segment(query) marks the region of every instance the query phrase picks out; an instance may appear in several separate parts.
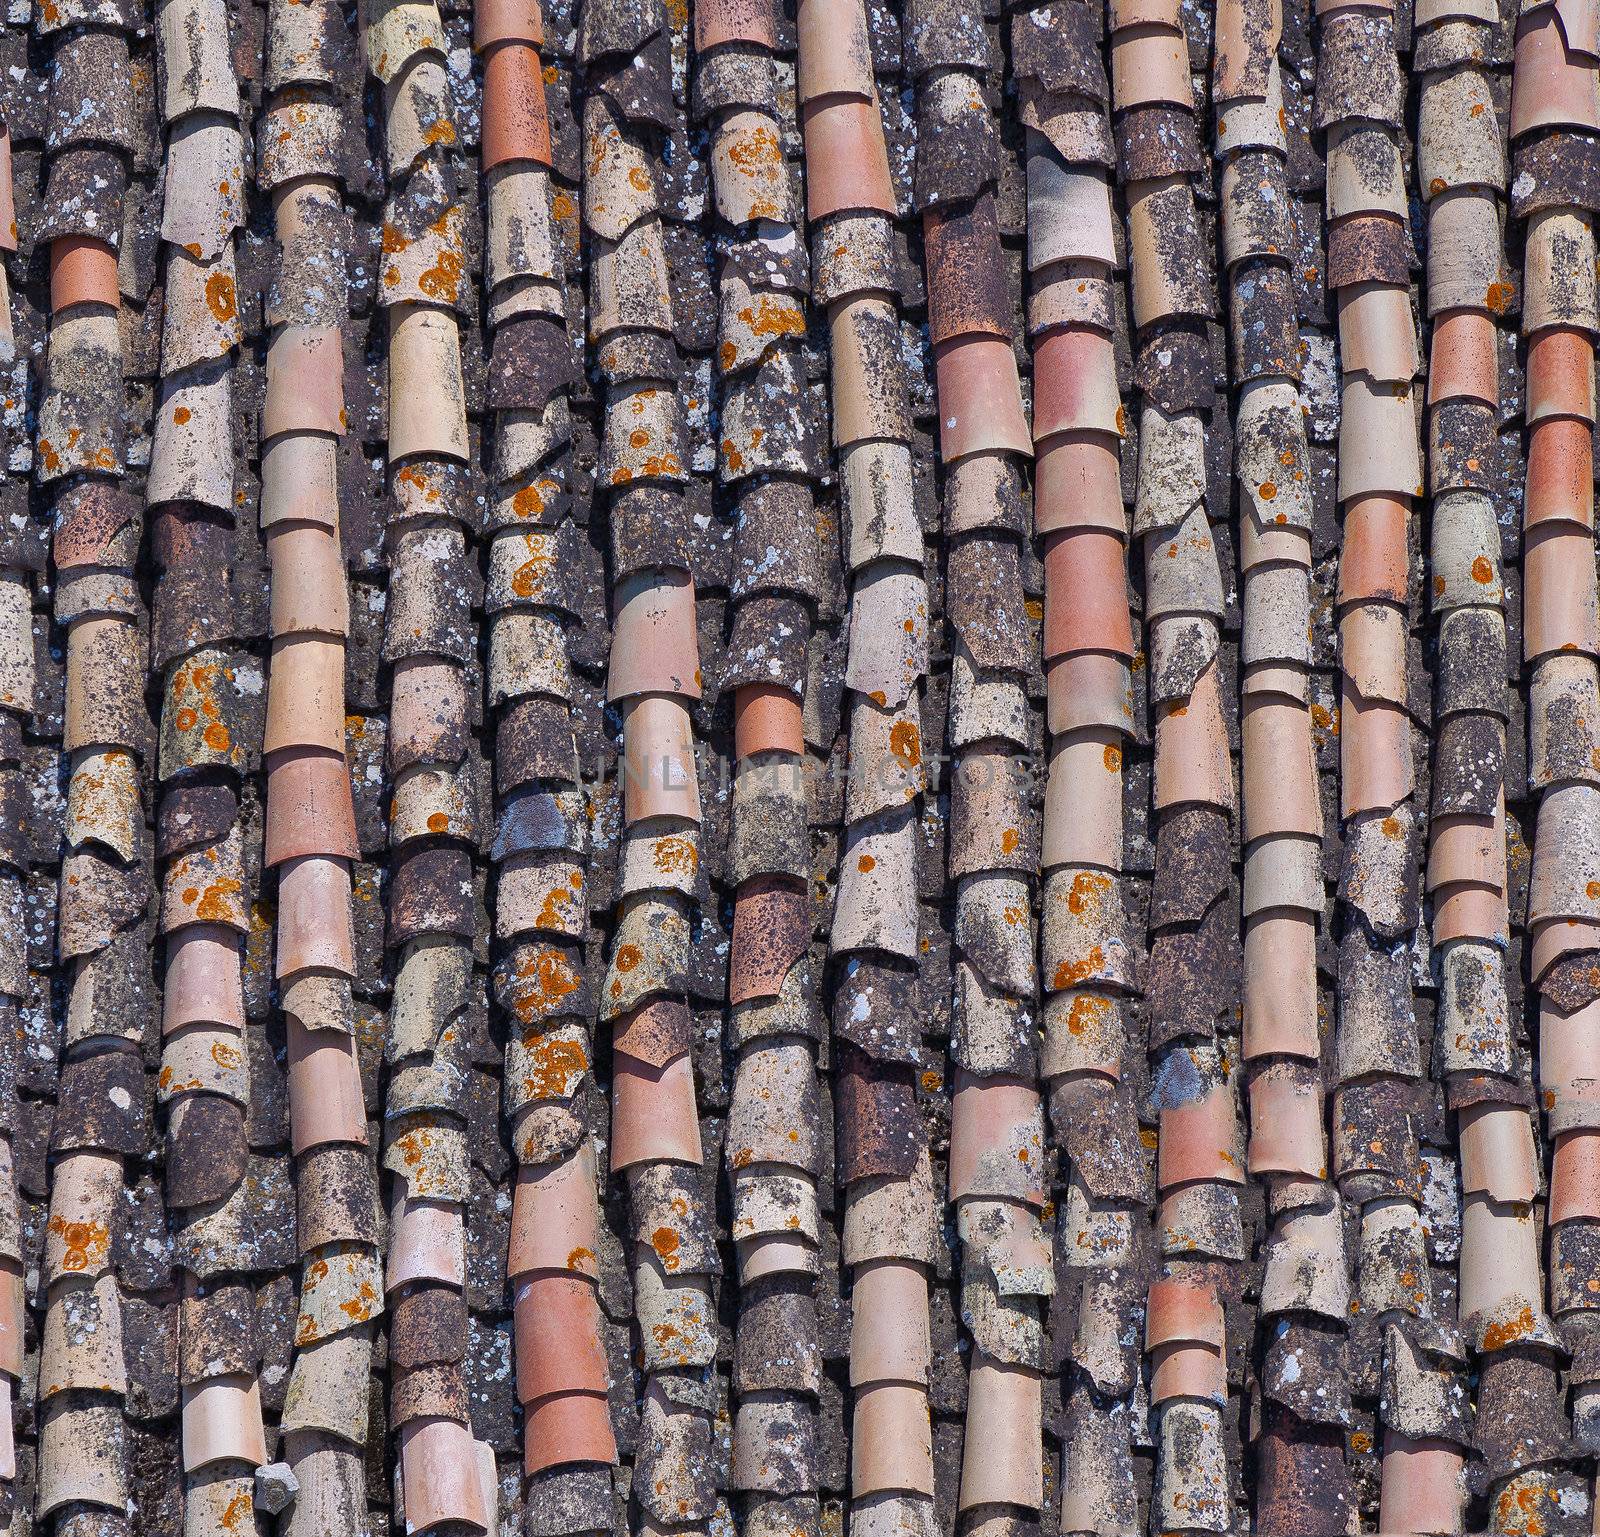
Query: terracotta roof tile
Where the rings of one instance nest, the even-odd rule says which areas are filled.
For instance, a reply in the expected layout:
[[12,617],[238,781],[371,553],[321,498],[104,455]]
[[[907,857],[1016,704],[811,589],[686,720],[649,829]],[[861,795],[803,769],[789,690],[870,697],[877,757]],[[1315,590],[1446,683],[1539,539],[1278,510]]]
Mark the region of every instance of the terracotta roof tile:
[[877,102],[849,96],[832,95],[810,97],[801,117],[807,148],[807,217],[816,224],[837,213],[859,210],[893,214],[895,203],[886,155],[881,138],[870,132],[878,118]]
[[475,48],[486,51],[501,43],[511,42],[525,45],[537,51],[545,42],[542,11],[539,0],[482,0],[473,9],[473,39]]
[[[1591,554],[1597,26],[1586,0],[1543,0],[1508,22],[1482,0],[1221,4],[1210,33],[1170,0],[1047,1],[990,17],[967,0],[672,7],[650,0],[476,7],[283,5],[225,18],[213,0],[55,0],[16,45],[0,160],[10,412],[0,412],[0,1031],[11,1114],[0,1123],[0,1512],[136,1537],[171,1524],[142,1474],[162,1458],[193,1526],[282,1500],[289,1464],[301,1521],[573,1537],[630,1519],[658,1537],[719,1524],[815,1537],[840,1501],[868,1537],[1031,1521],[1060,1484],[1062,1530],[1510,1530],[1522,1509],[1579,1510],[1593,1425],[1595,854],[1597,622]],[[1157,1338],[1171,1292],[1204,1302],[1205,1328]],[[352,131],[363,73],[383,96],[372,142]]]

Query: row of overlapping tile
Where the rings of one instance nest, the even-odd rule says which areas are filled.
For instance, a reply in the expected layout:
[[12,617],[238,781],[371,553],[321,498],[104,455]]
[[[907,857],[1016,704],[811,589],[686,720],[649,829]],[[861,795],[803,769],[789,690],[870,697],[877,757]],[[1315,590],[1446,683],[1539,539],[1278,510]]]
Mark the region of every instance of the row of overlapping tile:
[[0,1529],[68,1534],[524,1530],[1000,1532],[1590,1530],[1599,1282],[1594,963],[1600,884],[1592,451],[1600,21],[1582,0],[1497,9],[1478,0],[1083,4],[701,3],[435,4],[50,0],[0,38],[16,208],[0,572],[0,875],[8,1095],[0,1201],[0,1396],[21,1435],[0,1453]]

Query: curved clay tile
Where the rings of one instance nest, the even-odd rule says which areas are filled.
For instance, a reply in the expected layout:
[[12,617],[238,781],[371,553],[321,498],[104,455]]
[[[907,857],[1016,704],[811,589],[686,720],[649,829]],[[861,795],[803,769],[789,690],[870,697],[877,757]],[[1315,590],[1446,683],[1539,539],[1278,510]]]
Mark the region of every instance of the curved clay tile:
[[87,237],[75,236],[52,241],[50,251],[50,291],[52,312],[64,311],[78,304],[93,304],[115,306],[120,302],[117,278],[117,260],[115,250],[103,241]]
[[[122,1346],[138,1344],[122,1277],[112,1268],[111,1235],[134,1196],[124,1183],[151,1154],[150,1102],[140,1045],[152,1023],[146,918],[154,897],[145,859],[145,818],[135,765],[149,760],[153,734],[144,703],[145,615],[132,581],[142,542],[140,512],[121,485],[129,424],[119,326],[116,238],[130,166],[129,99],[103,76],[128,81],[130,33],[148,22],[142,14],[94,30],[71,25],[52,38],[40,238],[51,241],[51,323],[44,357],[35,474],[53,501],[63,533],[54,598],[66,656],[63,743],[70,815],[56,912],[55,951],[69,1028],[57,1043],[55,1123],[35,1193],[49,1183],[48,1237],[37,1292],[43,1313],[38,1336],[34,1520],[39,1530],[63,1531],[76,1523],[122,1523],[133,1497],[129,1380]],[[217,1110],[218,1158],[211,1159],[202,1119],[169,1123],[169,1169],[179,1163],[184,1127],[192,1132],[183,1179],[168,1182],[175,1208],[221,1198],[243,1171],[243,1117],[230,1101],[195,1095]],[[7,1323],[0,1382],[21,1376],[21,1273],[8,1137],[2,1199],[8,1208],[0,1259]],[[100,209],[66,189],[75,154],[95,156],[118,225],[100,224]],[[13,1017],[28,980],[19,945],[0,955],[0,981]],[[14,669],[6,705],[33,709],[33,668]],[[17,1469],[7,1434],[3,1524],[10,1529]],[[93,572],[73,570],[74,533],[98,544]],[[101,601],[80,602],[83,581],[102,573]],[[7,905],[21,939],[21,903],[7,891]],[[13,856],[2,874],[7,887],[21,878]],[[260,1440],[258,1413],[254,1440],[228,1449],[253,1453]],[[12,624],[29,622],[27,609],[10,604]],[[198,1172],[206,1161],[221,1178],[208,1180]]]
[[[1127,516],[1122,503],[1118,445],[1125,426],[1114,359],[1111,306],[1080,302],[1111,282],[1115,257],[1109,184],[1093,151],[1103,132],[1052,132],[1061,117],[1031,116],[1027,104],[1073,79],[1086,120],[1105,122],[1106,81],[1098,67],[1080,72],[1079,19],[1090,12],[1074,3],[1019,12],[1012,25],[1012,52],[1030,131],[1027,143],[1035,454],[1034,527],[1044,537],[1044,646],[1051,742],[1042,842],[1044,1071],[1050,1076],[1052,1125],[1064,1163],[1090,1157],[1095,1126],[1113,1128],[1122,1153],[1137,1128],[1132,1104],[1118,1088],[1126,1027],[1120,1009],[1133,980],[1122,912],[1122,807],[1124,756],[1135,729],[1128,683],[1133,646],[1126,587]],[[1094,1244],[1070,1244],[1058,1288],[1083,1287],[1066,1381],[1061,1527],[1072,1532],[1132,1529],[1138,1522],[1127,1417],[1140,1349],[1127,1323],[1144,1300],[1137,1232],[1147,1223],[1149,1192],[1142,1156],[1118,1166],[1118,1178],[1071,1184],[1059,1219],[1065,1232],[1095,1231]],[[968,1398],[993,1389],[992,1403],[1022,1413],[1015,1387],[984,1366],[971,1373]],[[975,1459],[963,1466],[962,1495],[986,1488]],[[967,1242],[968,1267],[981,1254],[992,1267],[1000,1251]],[[969,1202],[975,1232],[984,1233],[987,1202]],[[1001,1469],[1015,1468],[992,1440],[985,1449]],[[996,1364],[1013,1380],[1026,1365]]]
[[881,139],[872,133],[878,114],[877,100],[836,95],[813,98],[803,110],[801,120],[807,143],[807,217],[814,225],[842,212],[870,212],[893,215],[894,198],[886,152]]
[[[1101,331],[1087,326],[1067,326],[1045,332],[1036,342],[1036,380],[1033,425],[1036,439],[1054,438],[1060,432],[1100,434],[1102,438],[1120,436],[1123,430],[1123,411],[1118,391],[1114,359]],[[1045,452],[1039,450],[1039,474],[1044,474]]]
[[1464,308],[1436,316],[1431,330],[1429,362],[1429,405],[1462,399],[1492,405],[1498,404],[1497,331],[1493,315]]
[[[25,1340],[27,1328],[25,1266],[14,1146],[18,1119],[10,1112],[15,1099],[7,1093],[7,1113],[0,1116],[0,1511],[0,1529],[8,1527],[18,1501],[15,1427],[23,1396]],[[19,763],[23,722],[35,707],[34,651],[29,636],[34,621],[22,571],[15,569],[15,555],[7,553],[0,594],[0,653],[6,657],[0,736],[6,744],[0,774],[7,797],[16,795],[23,780]],[[15,251],[18,245],[12,182],[9,129],[0,140],[0,248]],[[6,945],[0,1013],[20,1035],[16,1022],[24,973],[18,962],[19,935]],[[0,875],[7,911],[16,911],[26,864],[18,848],[7,848]],[[12,326],[9,273],[0,267],[0,327],[9,338]],[[136,780],[122,792],[128,821],[142,822]]]
[[[1418,924],[1408,657],[1409,523],[1416,483],[1415,403],[1403,374],[1414,340],[1405,274],[1359,263],[1337,276],[1342,350],[1367,364],[1364,378],[1346,364],[1339,486],[1346,531],[1338,587],[1342,661],[1341,808],[1348,821],[1341,884],[1346,924],[1339,965],[1341,1022],[1335,1172],[1347,1199],[1364,1200],[1355,1309],[1380,1309],[1405,1296],[1404,1312],[1383,1333],[1383,1372],[1396,1385],[1382,1405],[1381,1522],[1406,1525],[1416,1511],[1461,1530],[1461,1471],[1466,1441],[1458,1363],[1433,1346],[1435,1296],[1412,1177],[1373,1151],[1424,1069],[1414,1044],[1408,980],[1390,961],[1393,944]],[[1448,636],[1489,627],[1503,636],[1497,553],[1473,548],[1475,505],[1459,466],[1478,460],[1440,445],[1493,432],[1501,261],[1496,206],[1503,154],[1491,108],[1468,115],[1464,97],[1486,97],[1490,78],[1477,48],[1490,29],[1454,16],[1420,33],[1413,43],[1422,121],[1418,185],[1428,205],[1430,244],[1424,312],[1434,317],[1429,397],[1434,541],[1430,588],[1441,641],[1436,730],[1493,752],[1467,772],[1499,776],[1503,747],[1503,662],[1450,649]],[[1429,883],[1434,888],[1433,939],[1444,977],[1438,1008],[1438,1063],[1448,1074],[1470,1069],[1473,1050],[1491,1046],[1481,1027],[1504,1028],[1504,856],[1503,803],[1490,782],[1470,819],[1451,815],[1450,761],[1441,750],[1435,761]],[[1389,20],[1335,10],[1323,24],[1345,39],[1367,26],[1381,83],[1365,88],[1343,73],[1317,104],[1370,183],[1387,184],[1401,166],[1397,134],[1373,123],[1372,97],[1400,90]],[[1469,551],[1476,576],[1462,584],[1450,575]],[[1481,873],[1495,884],[1467,890],[1451,877]],[[1373,431],[1390,433],[1385,452],[1370,452]],[[1348,209],[1355,216],[1389,211],[1373,205]]]
[[736,758],[743,759],[770,752],[783,752],[799,757],[804,751],[803,716],[800,701],[786,689],[778,685],[755,683],[745,686],[736,699],[734,722]]
[[[1234,792],[1223,713],[1219,650],[1222,590],[1217,548],[1205,507],[1203,446],[1212,399],[1210,372],[1193,340],[1195,320],[1217,312],[1217,292],[1195,212],[1196,125],[1187,36],[1175,4],[1115,6],[1109,39],[1114,123],[1125,164],[1135,377],[1141,389],[1141,436],[1133,529],[1144,538],[1147,640],[1154,743],[1155,899],[1150,914],[1149,1042],[1159,1116],[1156,1162],[1162,1278],[1149,1292],[1150,1318],[1166,1295],[1206,1289],[1220,1301],[1237,1286],[1227,1262],[1241,1254],[1236,1190],[1244,1173],[1232,1048],[1218,1033],[1235,1028],[1238,967],[1228,952],[1238,944],[1230,883]],[[1148,1336],[1157,1454],[1151,1521],[1209,1530],[1226,1527],[1231,1503],[1222,1404],[1227,1394],[1218,1363],[1170,1350],[1158,1331]],[[1181,902],[1163,902],[1161,894],[1176,879],[1190,888]]]
[[[851,0],[806,0],[799,10],[799,89],[816,298],[827,307],[831,345],[832,440],[841,450],[842,513],[850,559],[850,652],[846,672],[851,742],[862,746],[851,772],[830,944],[839,968],[833,1027],[853,1044],[852,1060],[872,1072],[887,1067],[884,1050],[900,1054],[899,1040],[877,1029],[878,1001],[915,984],[921,925],[915,899],[916,822],[922,782],[920,684],[926,665],[928,600],[916,523],[886,499],[907,459],[911,420],[890,240],[895,205],[865,8]],[[908,1160],[925,1139],[913,1100],[841,1091],[838,1105],[839,1177],[844,1187],[844,1261],[861,1283],[851,1352],[854,1410],[850,1434],[852,1518],[926,1532],[932,1525],[932,1459],[927,1389],[928,1301],[920,1247],[895,1242],[907,1218],[917,1227],[931,1219],[931,1190],[916,1179]],[[858,1157],[879,1144],[879,1111],[894,1116],[896,1158]],[[852,249],[860,260],[834,260],[830,253]],[[939,300],[941,315],[954,313],[946,291]],[[862,1265],[880,1261],[870,1282]],[[919,156],[918,187],[928,189]],[[971,446],[983,453],[982,430]]]
[[[0,125],[0,249],[11,251],[18,249],[19,239],[12,171],[12,146],[9,126]],[[9,276],[7,276],[7,294],[9,311]],[[8,314],[6,325],[11,325]]]
[[[543,78],[536,39],[497,29],[487,40],[483,34],[482,16],[486,8],[479,5],[477,48],[484,51],[484,99],[486,110],[483,133],[482,167],[485,174],[516,161],[548,167],[552,154]],[[530,6],[536,17],[538,8]]]
[[[355,1521],[365,1506],[369,1321],[383,1310],[383,1282],[377,1249],[377,1189],[367,1142],[366,1111],[354,1049],[352,898],[353,817],[345,759],[344,677],[347,601],[332,464],[313,476],[265,476],[262,517],[273,574],[274,642],[268,681],[268,823],[278,885],[277,975],[290,1041],[290,1110],[300,1199],[301,1293],[297,1352],[283,1410],[283,1453],[301,1484],[296,1506]],[[298,216],[300,201],[279,200],[281,322],[269,342],[267,395],[263,408],[264,463],[276,457],[284,469],[319,462],[317,445],[344,431],[342,342],[338,327],[322,319],[327,267],[322,261],[309,294],[303,276],[310,251],[326,252],[323,232]],[[323,12],[320,26],[336,36],[343,23]],[[332,180],[317,185],[336,195]]]
[[[0,1144],[0,1532],[137,1537],[163,1522],[219,1534],[293,1487],[290,1537],[366,1528],[573,1537],[614,1529],[818,1537],[846,1489],[863,1537],[1018,1537],[1059,1475],[1063,1533],[1520,1530],[1589,1521],[1586,1456],[1600,1442],[1594,1225],[1600,1221],[1600,841],[1593,512],[1597,16],[1593,1],[1417,0],[1223,0],[1205,110],[1202,13],[1165,0],[862,3],[596,0],[543,17],[535,0],[374,3],[357,40],[331,0],[221,17],[213,0],[49,0],[15,44],[0,152],[0,247],[17,250],[0,560],[0,915]],[[345,367],[345,321],[386,308],[387,387]],[[272,212],[275,257],[240,244],[249,163]],[[265,371],[261,419],[235,437],[245,342]],[[391,1442],[368,1424],[376,1311]],[[386,431],[388,496],[376,522],[360,508]],[[492,985],[505,1066],[485,1067],[484,993]],[[159,1075],[150,1065],[151,951],[162,989]],[[1505,680],[1527,674],[1525,769]],[[1502,477],[1525,450],[1520,535]],[[350,135],[364,90],[385,150]],[[383,205],[379,260],[347,256]],[[1537,1005],[1515,1013],[1514,937]]]
[[[1589,1121],[1588,1084],[1563,1066],[1570,1027],[1595,997],[1587,892],[1598,856],[1587,830],[1596,736],[1592,719],[1565,713],[1595,686],[1595,584],[1571,563],[1592,565],[1594,361],[1591,214],[1563,171],[1595,124],[1597,73],[1592,50],[1593,6],[1532,6],[1517,21],[1510,122],[1514,200],[1520,197],[1529,164],[1552,166],[1522,205],[1527,212],[1522,317],[1527,372],[1522,595],[1531,789],[1541,792],[1532,849],[1535,877],[1527,918],[1532,982],[1541,991],[1539,1084],[1550,1138],[1548,1292],[1540,1286],[1540,1243],[1531,1222],[1539,1182],[1526,1112],[1532,1085],[1515,1041],[1504,972],[1505,876],[1487,886],[1495,898],[1450,949],[1464,971],[1450,992],[1460,1047],[1451,1055],[1463,1160],[1462,1323],[1478,1354],[1480,1418],[1510,1406],[1494,1445],[1516,1447],[1545,1433],[1537,1400],[1556,1394],[1557,1355],[1537,1345],[1554,1339],[1544,1311],[1546,1303],[1565,1344],[1586,1362],[1595,1314],[1573,1277],[1596,1226],[1589,1184],[1567,1147]],[[1441,690],[1445,664],[1461,675],[1453,692],[1479,712],[1445,724],[1488,745],[1447,759],[1459,780],[1492,757],[1504,742],[1504,707],[1476,677],[1503,663],[1507,641],[1497,586],[1456,580],[1441,631]],[[1497,1458],[1490,1493],[1497,1506],[1553,1497],[1560,1470],[1515,1453]],[[1586,1388],[1572,1397],[1574,1425],[1593,1419],[1594,1399]],[[1514,1371],[1526,1380],[1532,1396],[1503,1397],[1500,1387]],[[1492,826],[1503,829],[1504,810],[1496,804]],[[1472,584],[1491,589],[1474,606]]]
[[[491,1486],[486,1500],[476,1467],[487,1450],[474,1441],[460,1349],[436,1356],[432,1317],[441,1310],[465,1312],[464,1278],[452,1259],[466,1239],[465,1107],[460,1089],[471,1076],[464,1019],[476,980],[470,957],[471,848],[480,835],[469,735],[435,730],[424,714],[401,708],[398,683],[387,744],[392,790],[388,831],[391,861],[388,943],[395,952],[383,1166],[392,1174],[393,1245],[443,1262],[389,1273],[391,1362],[434,1368],[433,1393],[414,1392],[395,1374],[389,1416],[399,1442],[400,1485],[408,1527],[496,1531],[498,1495]],[[388,438],[390,574],[383,657],[398,668],[426,668],[434,718],[465,718],[470,637],[467,520],[456,462],[469,455],[456,309],[461,297],[463,210],[451,194],[459,176],[458,136],[443,89],[444,23],[436,7],[424,4],[371,9],[366,36],[368,63],[384,87],[387,194],[378,302],[388,309]],[[494,45],[484,78],[497,86],[494,107],[484,104],[484,151],[489,160],[548,150],[541,77],[526,68],[526,45],[508,40]],[[333,600],[310,589],[285,601],[337,619]],[[512,35],[529,30],[529,17],[498,14],[489,23]]]
[[949,463],[977,454],[1031,454],[1031,435],[1022,408],[1015,358],[1009,340],[980,334],[970,334],[950,340],[934,351],[940,402],[940,452]]
[[1575,329],[1551,328],[1530,336],[1527,346],[1526,363],[1527,415],[1529,426],[1548,417],[1568,416],[1592,422],[1595,416],[1595,386],[1592,367],[1592,346],[1587,335]]
[[[633,1488],[651,1530],[703,1525],[721,1505],[719,1472],[711,1466],[713,1399],[697,1388],[716,1351],[709,1325],[720,1264],[707,1238],[710,1224],[686,994],[691,966],[690,931],[701,902],[700,800],[692,707],[704,692],[690,549],[686,403],[678,387],[683,301],[666,277],[680,205],[662,162],[678,155],[684,125],[671,95],[671,59],[688,50],[688,16],[661,6],[585,0],[581,25],[590,92],[584,106],[583,220],[600,253],[591,270],[589,328],[605,389],[598,480],[609,505],[613,628],[606,694],[622,723],[622,814],[614,932],[601,994],[600,1018],[612,1024],[611,1161],[628,1194],[624,1258],[632,1267],[643,1385]],[[580,1394],[548,1433],[560,1461],[577,1461]],[[623,40],[631,31],[658,40],[637,52]],[[538,1407],[541,1426],[560,1399]]]
[[345,426],[341,340],[338,327],[325,325],[298,325],[290,321],[274,332],[267,348],[267,398],[263,405],[262,432],[265,439],[293,432],[313,432],[328,436],[342,436]]
[[[958,40],[984,27],[977,7],[946,7],[924,27],[918,94],[920,139],[917,190],[924,217],[930,316],[936,317],[936,399],[949,529],[946,610],[972,650],[979,691],[952,701],[949,731],[962,750],[951,766],[949,875],[956,888],[956,962],[948,1193],[962,1238],[962,1312],[973,1337],[958,1510],[992,1507],[1031,1514],[1042,1506],[1042,1314],[1055,1277],[1043,1268],[1019,1286],[1006,1273],[999,1252],[1029,1242],[1042,1245],[1045,1172],[1037,1057],[1031,1025],[1038,983],[1031,914],[1038,842],[1019,773],[1021,741],[991,738],[975,707],[987,695],[1013,693],[1022,719],[1029,650],[978,647],[977,612],[1024,605],[1016,537],[1023,527],[1021,459],[1033,449],[1017,378],[1002,248],[989,185],[972,197],[967,170],[939,152],[940,110],[932,89],[953,69],[971,66]],[[1069,537],[1095,544],[1109,607],[1088,643],[1099,646],[1116,626],[1123,587],[1121,540],[1094,532]],[[852,1340],[852,1380],[885,1380],[892,1367],[859,1368]],[[969,483],[984,489],[967,510],[962,488]],[[1057,407],[1057,418],[1074,427],[1070,400]],[[975,71],[966,76],[976,97],[984,78]],[[940,9],[925,0],[912,14]],[[1105,204],[1104,183],[1089,185]]]

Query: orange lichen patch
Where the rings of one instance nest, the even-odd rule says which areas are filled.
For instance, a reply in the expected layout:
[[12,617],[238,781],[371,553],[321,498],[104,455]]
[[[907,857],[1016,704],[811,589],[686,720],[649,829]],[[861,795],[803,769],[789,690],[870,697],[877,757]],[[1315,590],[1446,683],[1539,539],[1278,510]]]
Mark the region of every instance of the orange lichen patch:
[[188,407],[180,405],[173,408],[172,419],[175,424],[181,426],[187,424],[191,419],[192,414]]
[[1092,871],[1083,871],[1075,876],[1067,898],[1068,909],[1075,915],[1081,915],[1086,911],[1098,906],[1100,899],[1112,884],[1110,876]]
[[243,1057],[239,1049],[223,1041],[216,1041],[211,1048],[210,1055],[219,1066],[227,1070],[235,1069],[241,1064]]
[[1020,844],[1020,831],[1013,827],[1007,827],[1002,831],[1001,840],[1001,851],[1005,854],[1014,853]]
[[1381,829],[1385,836],[1392,839],[1399,838],[1402,832],[1401,825],[1397,818],[1390,816],[1383,819]]
[[431,1132],[427,1127],[421,1127],[406,1132],[395,1139],[392,1145],[399,1153],[407,1169],[407,1177],[413,1195],[425,1196],[429,1193],[432,1182],[426,1156],[434,1144]]
[[899,721],[891,728],[889,740],[890,753],[906,768],[914,767],[920,763],[920,735],[917,725],[908,721]]
[[869,873],[876,867],[876,861],[874,857],[868,854],[862,854],[858,861],[858,870],[862,873]]
[[418,285],[428,297],[452,304],[456,302],[457,292],[464,267],[462,257],[456,252],[442,252],[436,265],[426,270],[419,276]]
[[1113,1007],[1111,1000],[1103,997],[1085,995],[1074,999],[1067,1018],[1067,1030],[1074,1035],[1081,1035],[1092,1027],[1097,1027],[1112,1013]]
[[651,1235],[650,1243],[657,1253],[665,1269],[671,1272],[677,1269],[681,1261],[678,1252],[680,1241],[677,1233],[670,1228],[660,1227]]
[[1520,1537],[1543,1537],[1547,1530],[1539,1502],[1539,1492],[1532,1488],[1506,1488],[1497,1497],[1495,1531]]
[[1059,991],[1074,986],[1099,970],[1104,965],[1104,956],[1102,948],[1096,944],[1082,961],[1074,962],[1063,961],[1058,967],[1052,979],[1052,990]]
[[1586,894],[1591,900],[1600,897],[1600,881],[1592,880],[1587,883],[1586,890]]
[[1483,1352],[1494,1352],[1534,1332],[1535,1322],[1530,1305],[1525,1304],[1514,1316],[1501,1322],[1489,1325],[1484,1332],[1482,1348]]
[[629,943],[620,946],[617,950],[614,957],[614,965],[618,971],[627,972],[633,969],[642,958],[642,952],[637,945]]
[[515,987],[511,1008],[520,1022],[526,1024],[541,1017],[562,999],[578,989],[582,985],[566,955],[554,948],[539,951],[519,962],[515,974],[518,982],[526,985]]
[[196,728],[203,718],[209,723],[203,737],[206,745],[216,752],[228,752],[232,746],[231,735],[220,722],[220,709],[214,696],[214,690],[219,680],[227,678],[224,670],[214,663],[191,662],[175,670],[169,685],[170,696],[176,707],[174,721],[179,732],[187,732]]
[[1503,314],[1507,309],[1515,291],[1510,283],[1496,282],[1488,285],[1485,298],[1486,307],[1496,314]]
[[577,1040],[553,1036],[541,1036],[534,1032],[525,1032],[521,1041],[530,1058],[530,1071],[522,1077],[523,1087],[532,1098],[541,1099],[563,1097],[572,1092],[572,1082],[589,1068],[589,1060],[583,1047]]
[[93,1222],[68,1222],[60,1216],[52,1216],[48,1224],[50,1232],[61,1240],[66,1249],[61,1262],[64,1270],[74,1272],[86,1270],[92,1265],[98,1268],[105,1263],[109,1251],[110,1233],[104,1224]]
[[1114,745],[1107,745],[1103,751],[1103,763],[1108,772],[1115,773],[1120,772],[1122,765],[1122,754],[1120,749]]
[[1472,578],[1481,584],[1487,584],[1493,581],[1494,572],[1492,564],[1487,557],[1480,555],[1474,559],[1471,569]]
[[770,295],[762,295],[751,304],[738,311],[738,318],[753,334],[762,337],[803,336],[805,329],[804,319],[798,306],[778,301]]
[[564,927],[562,912],[572,906],[574,898],[571,892],[553,887],[546,895],[535,923],[536,927],[546,929]]
[[437,834],[441,834],[447,831],[449,827],[449,818],[447,814],[441,811],[430,814],[427,820],[427,825],[430,832]]
[[437,501],[442,493],[432,481],[424,467],[420,465],[409,465],[396,472],[395,477],[397,482],[421,494],[426,501]]
[[253,1512],[253,1497],[250,1491],[240,1491],[230,1501],[219,1520],[220,1525],[229,1531],[237,1531],[242,1532],[254,1529]]
[[938,1071],[929,1069],[923,1072],[920,1076],[921,1085],[926,1092],[935,1092],[943,1086],[943,1077]]
[[232,916],[233,906],[227,898],[237,895],[243,887],[239,881],[230,877],[222,877],[206,887],[197,907],[197,916],[204,922],[228,922]]
[[532,520],[537,518],[545,512],[548,504],[546,498],[558,495],[560,490],[559,484],[545,476],[520,488],[511,498],[512,511],[520,518]]
[[698,850],[692,839],[670,836],[657,840],[654,856],[658,870],[664,873],[692,874],[698,867]]
[[363,1281],[355,1297],[346,1300],[339,1304],[339,1310],[347,1315],[354,1322],[364,1322],[371,1318],[377,1299],[377,1293],[374,1287],[368,1282]]
[[453,123],[447,118],[438,118],[423,131],[423,141],[430,145],[438,144],[453,145],[457,139],[457,134]]
[[612,484],[627,484],[637,475],[648,479],[682,475],[682,466],[676,455],[669,452],[647,457],[636,471],[624,465],[616,467],[612,476]]
[[1258,489],[1258,493],[1263,500],[1271,501],[1276,497],[1278,489],[1274,481],[1269,480],[1261,483]]
[[737,168],[751,174],[774,174],[782,164],[782,151],[777,134],[773,129],[763,126],[739,136],[729,148],[729,157]]
[[224,324],[232,320],[237,312],[236,284],[232,275],[219,271],[213,273],[207,278],[204,291],[206,304],[217,321]]

